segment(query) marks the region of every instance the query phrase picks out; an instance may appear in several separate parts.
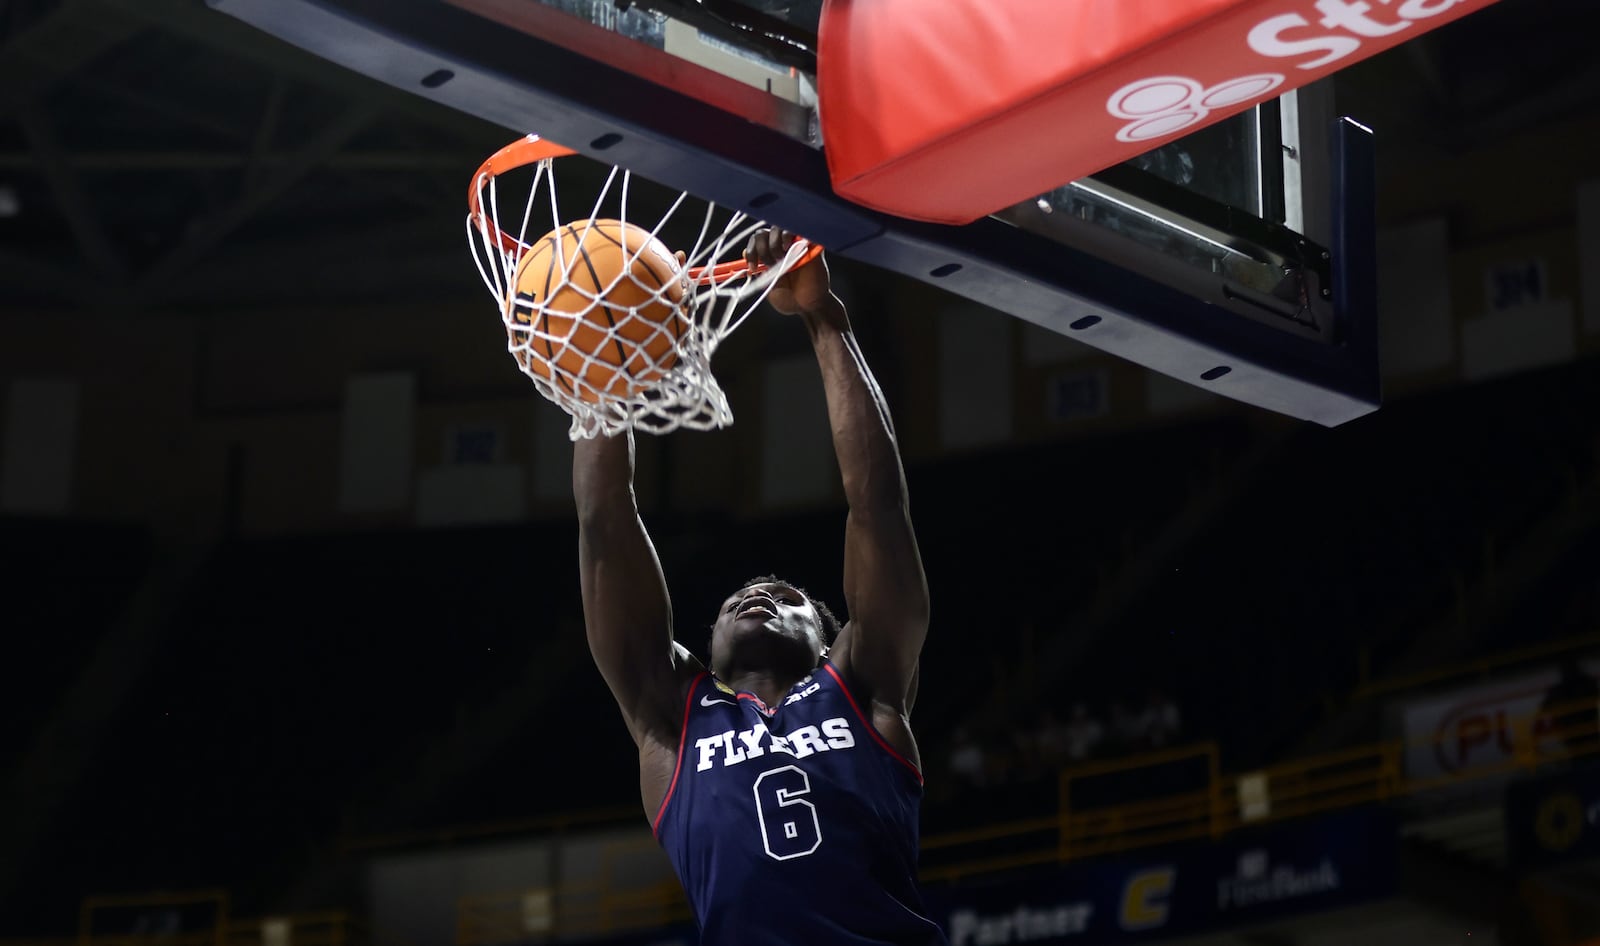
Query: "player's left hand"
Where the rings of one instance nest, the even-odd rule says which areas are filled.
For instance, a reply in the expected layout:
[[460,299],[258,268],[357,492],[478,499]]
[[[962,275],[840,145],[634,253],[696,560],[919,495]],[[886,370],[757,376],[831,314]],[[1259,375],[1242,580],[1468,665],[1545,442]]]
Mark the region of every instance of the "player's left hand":
[[[821,314],[837,304],[837,299],[832,295],[829,272],[824,256],[819,256],[809,263],[791,270],[776,280],[766,299],[779,313],[792,315]],[[798,236],[775,226],[757,231],[751,238],[745,250],[745,258],[748,263],[772,266],[780,262]]]

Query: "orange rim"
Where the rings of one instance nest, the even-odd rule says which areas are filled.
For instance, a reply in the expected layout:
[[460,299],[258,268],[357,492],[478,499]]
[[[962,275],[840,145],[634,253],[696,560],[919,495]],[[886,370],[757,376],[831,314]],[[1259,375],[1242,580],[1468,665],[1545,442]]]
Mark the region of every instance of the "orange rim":
[[[481,195],[487,181],[507,171],[531,165],[546,159],[574,155],[577,151],[530,134],[514,141],[497,151],[482,163],[473,176],[468,195],[469,216],[473,223],[481,228],[484,223]],[[688,278],[699,284],[719,284],[748,275],[759,274],[768,268],[764,265],[752,265],[741,258],[709,266],[690,267],[687,271]],[[808,264],[822,254],[823,246],[800,238],[806,248],[793,267],[798,268]],[[504,252],[515,252],[526,247],[522,242],[495,227],[498,245]]]
[[[576,154],[574,150],[542,139],[535,135],[530,134],[501,148],[484,161],[473,175],[468,194],[469,219],[481,229],[485,223],[481,201],[481,194],[488,181],[507,171],[537,163],[542,160]],[[523,243],[497,227],[493,227],[500,249],[505,252],[515,252],[525,247]]]
[[[728,261],[708,267],[691,267],[686,271],[692,281],[703,284],[718,284],[750,274],[765,272],[768,267],[762,264],[757,264],[753,266],[742,258]],[[806,240],[802,238],[798,238],[805,246],[805,250],[791,269],[797,269],[811,262],[822,254],[823,249],[821,245]]]

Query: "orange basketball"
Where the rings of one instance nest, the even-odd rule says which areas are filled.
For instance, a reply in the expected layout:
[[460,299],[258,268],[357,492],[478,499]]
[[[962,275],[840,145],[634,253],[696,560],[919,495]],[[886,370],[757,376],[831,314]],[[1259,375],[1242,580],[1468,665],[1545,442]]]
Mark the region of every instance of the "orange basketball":
[[643,392],[677,362],[677,342],[689,325],[682,307],[687,285],[681,266],[671,252],[645,229],[616,220],[601,219],[564,225],[546,235],[516,264],[509,330],[516,359],[525,372],[549,381],[559,390],[592,404],[604,395],[625,398]]

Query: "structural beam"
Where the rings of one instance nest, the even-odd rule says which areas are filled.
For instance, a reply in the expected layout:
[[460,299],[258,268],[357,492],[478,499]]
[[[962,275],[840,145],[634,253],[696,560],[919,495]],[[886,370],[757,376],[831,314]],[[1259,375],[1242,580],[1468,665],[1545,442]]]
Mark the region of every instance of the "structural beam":
[[153,94],[92,72],[84,72],[73,77],[73,87],[104,96],[119,104],[127,105],[175,122],[205,130],[223,139],[243,143],[249,140],[249,130],[238,120],[231,121],[226,117],[206,112],[168,96]]
[[88,193],[74,168],[69,164],[50,120],[37,107],[30,105],[20,109],[18,119],[54,197],[85,257],[103,280],[120,283],[127,278],[127,266],[107,233]]
[[277,73],[369,104],[385,112],[407,116],[472,142],[489,140],[494,148],[504,143],[505,132],[487,122],[438,105],[305,52],[235,19],[188,0],[97,0],[101,4],[165,30],[234,56],[251,59]]
[[[185,150],[176,151],[108,149],[92,151],[67,151],[60,155],[62,162],[81,171],[204,171],[241,169],[249,163],[251,156],[240,151]],[[460,194],[452,193],[465,210],[465,192],[472,170],[488,155],[464,151],[426,151],[361,150],[343,152],[330,156],[322,165],[330,169],[349,171],[458,171],[461,179]],[[0,170],[41,171],[40,158],[32,152],[0,152]],[[257,163],[264,170],[282,166],[298,160],[298,152],[272,151],[258,156]]]
[[356,105],[349,108],[313,138],[286,163],[278,167],[255,187],[248,188],[232,203],[197,221],[181,244],[142,275],[135,285],[131,297],[135,304],[148,305],[159,298],[171,281],[203,257],[259,210],[283,194],[332,156],[373,121],[377,113],[368,105]]
[[145,26],[144,22],[118,9],[102,9],[87,0],[65,0],[61,5],[0,48],[0,115],[36,99],[56,83],[71,75],[112,47],[131,37]]
[[263,161],[275,137],[289,83],[282,75],[275,75],[268,96],[245,158],[244,175],[244,186],[248,189],[256,186],[263,171]]
[[[442,228],[435,216],[393,226],[380,223],[358,230],[342,227],[336,231],[306,234],[303,239],[217,252],[165,293],[173,301],[202,301],[245,298],[274,302],[297,297],[391,299],[454,285],[470,292],[477,280],[458,227]],[[255,289],[265,273],[271,275],[271,285]],[[493,319],[497,314],[485,298],[486,313]]]

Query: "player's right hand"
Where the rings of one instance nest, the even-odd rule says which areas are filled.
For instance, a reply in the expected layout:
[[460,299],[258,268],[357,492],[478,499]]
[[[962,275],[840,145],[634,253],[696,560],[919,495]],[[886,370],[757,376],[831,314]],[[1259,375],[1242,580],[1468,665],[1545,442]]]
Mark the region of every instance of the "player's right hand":
[[[790,315],[822,314],[838,302],[831,292],[830,274],[824,257],[819,255],[815,260],[787,272],[775,281],[766,299],[777,312]],[[780,263],[797,237],[794,233],[776,227],[771,227],[756,231],[745,249],[745,260],[752,265],[774,266]]]

